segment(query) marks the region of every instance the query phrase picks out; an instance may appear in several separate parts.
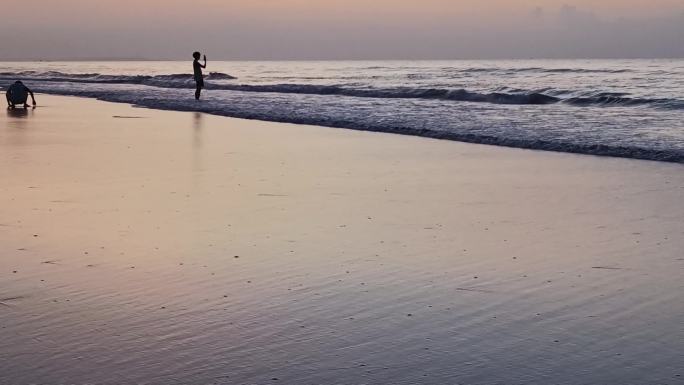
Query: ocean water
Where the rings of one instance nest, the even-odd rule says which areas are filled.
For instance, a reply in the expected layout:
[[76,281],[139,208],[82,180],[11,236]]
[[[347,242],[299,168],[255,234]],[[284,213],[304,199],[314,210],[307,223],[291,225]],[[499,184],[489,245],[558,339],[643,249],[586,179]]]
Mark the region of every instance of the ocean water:
[[554,60],[462,61],[210,62],[206,74],[206,90],[200,103],[193,99],[192,62],[72,62],[0,63],[0,84],[4,87],[19,78],[37,92],[88,97],[152,108],[201,112],[234,117],[404,134],[514,147],[684,163],[684,64],[683,60]]

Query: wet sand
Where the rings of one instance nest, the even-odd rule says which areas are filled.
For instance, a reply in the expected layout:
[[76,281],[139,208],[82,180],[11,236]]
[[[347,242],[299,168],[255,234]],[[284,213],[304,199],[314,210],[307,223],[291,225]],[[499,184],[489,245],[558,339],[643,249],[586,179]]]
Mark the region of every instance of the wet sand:
[[383,134],[241,120],[184,112],[156,111],[90,100],[40,95],[38,110],[0,114],[0,384],[622,384],[684,384],[684,165],[528,151]]

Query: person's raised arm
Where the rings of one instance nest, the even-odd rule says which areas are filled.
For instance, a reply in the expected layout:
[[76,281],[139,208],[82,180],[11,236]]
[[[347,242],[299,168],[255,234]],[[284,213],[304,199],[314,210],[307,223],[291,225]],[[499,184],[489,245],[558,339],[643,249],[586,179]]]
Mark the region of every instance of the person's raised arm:
[[207,63],[207,58],[205,54],[203,57],[204,60],[204,64],[202,65],[200,64],[202,68],[206,69]]

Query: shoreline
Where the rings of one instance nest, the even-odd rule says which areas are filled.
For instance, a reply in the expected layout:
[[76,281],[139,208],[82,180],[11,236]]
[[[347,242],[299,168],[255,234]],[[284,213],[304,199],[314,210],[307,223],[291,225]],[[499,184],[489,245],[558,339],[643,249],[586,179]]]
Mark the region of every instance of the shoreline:
[[[653,149],[640,147],[590,143],[589,144],[562,142],[540,139],[521,138],[464,132],[454,132],[421,128],[394,126],[390,128],[386,126],[370,124],[359,121],[344,120],[339,122],[299,113],[295,118],[293,114],[280,115],[261,112],[247,112],[238,109],[228,111],[211,104],[211,100],[203,100],[201,105],[190,104],[188,105],[178,104],[165,100],[161,103],[155,98],[135,102],[119,95],[98,91],[56,91],[45,94],[68,97],[79,97],[108,102],[129,104],[136,107],[164,111],[189,112],[200,112],[223,117],[267,122],[296,124],[332,128],[338,128],[359,131],[384,133],[476,144],[492,145],[492,146],[595,156],[655,161],[669,163],[684,164],[684,151],[672,149]],[[459,103],[470,103],[479,104],[479,102],[462,101]],[[256,93],[266,93],[266,91],[256,91]],[[248,92],[235,89],[236,92]],[[621,107],[603,107],[607,108],[623,108]],[[211,92],[210,86],[206,92]]]
[[0,199],[6,203],[0,210],[0,335],[6,346],[0,354],[0,385],[26,385],[36,383],[192,383],[315,384],[494,384],[681,383],[682,326],[681,285],[684,208],[684,175],[681,164],[526,150],[352,130],[236,119],[197,113],[162,111],[82,98],[40,95],[38,108],[22,116],[0,115]]
[[489,136],[409,129],[386,130],[354,127],[345,125],[326,125],[316,121],[306,122],[296,122],[288,120],[271,120],[258,117],[246,117],[223,114],[216,112],[191,109],[183,109],[167,108],[137,104],[124,101],[111,101],[94,97],[63,94],[49,94],[57,96],[84,98],[100,101],[125,104],[137,108],[142,108],[163,111],[186,112],[196,112],[233,119],[281,124],[302,125],[323,128],[328,128],[396,135],[455,142],[504,148],[566,154],[598,157],[603,158],[613,158],[675,164],[684,164],[684,154],[671,154],[666,151],[654,151],[646,155],[644,149],[636,148],[588,145],[584,146],[577,145],[572,148],[562,148],[565,144],[542,141],[538,141],[533,144],[508,138],[502,139]]

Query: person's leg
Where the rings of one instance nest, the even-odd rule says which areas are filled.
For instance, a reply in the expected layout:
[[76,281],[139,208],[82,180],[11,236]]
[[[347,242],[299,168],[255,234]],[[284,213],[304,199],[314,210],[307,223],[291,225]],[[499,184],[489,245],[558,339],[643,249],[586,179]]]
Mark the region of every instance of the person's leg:
[[8,104],[10,108],[14,109],[17,105],[26,104],[27,98],[21,98],[21,96],[18,96],[14,93],[10,94],[12,95],[9,94],[6,96]]
[[199,100],[201,92],[201,91],[204,87],[204,83],[203,79],[197,79],[196,82],[196,91],[195,96],[196,100]]
[[8,98],[9,107],[13,110],[16,106],[20,106],[23,105],[25,109],[26,108],[28,107],[28,98]]

